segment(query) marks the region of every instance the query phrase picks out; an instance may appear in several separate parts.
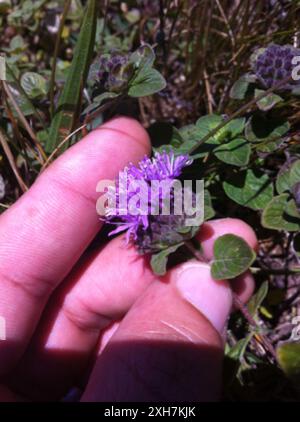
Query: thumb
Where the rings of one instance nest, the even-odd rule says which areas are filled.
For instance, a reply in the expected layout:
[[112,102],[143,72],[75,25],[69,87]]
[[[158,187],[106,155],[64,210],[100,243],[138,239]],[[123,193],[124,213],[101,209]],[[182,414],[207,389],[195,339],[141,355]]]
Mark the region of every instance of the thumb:
[[216,281],[211,278],[209,264],[191,261],[170,271],[165,278],[155,280],[133,306],[123,320],[98,359],[83,397],[83,401],[202,401],[219,399],[223,354],[223,345],[222,336],[232,305],[231,289],[226,281]]

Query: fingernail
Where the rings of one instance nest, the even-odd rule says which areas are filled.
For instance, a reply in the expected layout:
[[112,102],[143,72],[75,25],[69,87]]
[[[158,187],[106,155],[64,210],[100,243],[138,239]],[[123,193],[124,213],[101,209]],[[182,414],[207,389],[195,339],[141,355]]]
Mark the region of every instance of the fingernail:
[[193,263],[182,267],[177,274],[176,285],[177,289],[182,297],[204,315],[208,319],[218,332],[222,335],[223,331],[228,319],[232,305],[232,298],[231,291],[226,281],[215,281],[211,276],[210,267],[208,264],[200,263]]

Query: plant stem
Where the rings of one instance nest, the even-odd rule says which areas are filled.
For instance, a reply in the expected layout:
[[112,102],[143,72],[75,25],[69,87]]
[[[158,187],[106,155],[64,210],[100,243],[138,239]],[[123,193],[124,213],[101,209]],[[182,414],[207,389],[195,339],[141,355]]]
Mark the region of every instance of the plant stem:
[[201,251],[197,250],[193,245],[191,241],[184,241],[185,245],[187,248],[199,261],[208,263],[208,261],[204,255],[203,255]]
[[[250,313],[248,309],[245,305],[234,292],[232,295],[233,297],[233,303],[236,308],[240,311],[251,327],[252,327],[257,330],[258,329],[259,331],[259,326]],[[273,346],[267,337],[267,336],[260,333],[256,333],[267,351],[271,354],[275,361],[277,361],[276,351],[275,350]]]
[[254,98],[239,109],[234,112],[231,116],[226,119],[215,128],[212,130],[195,144],[189,151],[189,154],[192,154],[198,147],[204,143],[213,136],[221,129],[234,119],[241,115],[243,112],[247,111],[249,107],[251,107],[257,103],[257,102],[271,93],[275,90],[279,88],[284,85],[291,80],[291,76],[289,76],[278,83],[261,94]]
[[57,58],[59,50],[60,42],[64,26],[67,16],[71,4],[71,0],[66,0],[64,6],[63,12],[62,13],[58,30],[55,43],[55,47],[53,56],[53,60],[50,81],[50,111],[51,117],[53,117],[54,111],[54,89],[55,85],[56,67]]

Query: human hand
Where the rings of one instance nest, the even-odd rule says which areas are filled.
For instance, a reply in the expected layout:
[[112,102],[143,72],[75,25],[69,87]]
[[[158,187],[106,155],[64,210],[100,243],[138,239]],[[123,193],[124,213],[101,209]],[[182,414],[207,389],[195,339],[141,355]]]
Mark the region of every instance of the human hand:
[[[145,258],[138,255],[134,247],[125,246],[123,236],[117,237],[97,250],[86,253],[86,248],[101,227],[95,208],[97,198],[96,185],[100,179],[114,179],[118,173],[129,161],[136,162],[150,151],[149,139],[145,131],[136,121],[121,117],[108,122],[64,153],[40,176],[31,189],[0,217],[0,316],[5,318],[7,339],[0,342],[0,372],[3,383],[0,392],[1,401],[30,400],[60,400],[73,385],[83,389],[82,401],[196,401],[217,399],[220,393],[223,352],[223,334],[232,306],[232,288],[243,302],[247,301],[253,290],[253,280],[249,272],[231,282],[215,281],[211,278],[209,265],[192,260],[171,270],[162,280],[153,274]],[[241,221],[232,218],[206,222],[198,234],[206,259],[211,260],[214,240],[224,233],[232,233],[242,237],[255,249],[257,241],[253,230]]]

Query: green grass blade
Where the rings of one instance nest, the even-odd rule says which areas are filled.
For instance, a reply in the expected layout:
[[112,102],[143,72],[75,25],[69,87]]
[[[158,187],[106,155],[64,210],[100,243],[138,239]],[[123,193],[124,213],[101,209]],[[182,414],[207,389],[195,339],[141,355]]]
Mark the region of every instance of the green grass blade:
[[74,56],[69,71],[68,76],[59,100],[58,106],[51,125],[49,137],[46,147],[46,151],[50,153],[70,134],[74,126],[82,89],[85,83],[87,76],[90,62],[93,51],[95,39],[97,10],[97,0],[89,0],[87,6],[81,29],[74,52]]

